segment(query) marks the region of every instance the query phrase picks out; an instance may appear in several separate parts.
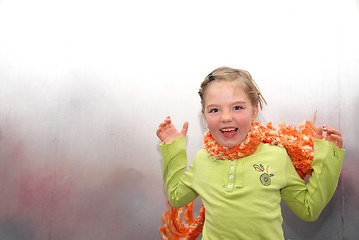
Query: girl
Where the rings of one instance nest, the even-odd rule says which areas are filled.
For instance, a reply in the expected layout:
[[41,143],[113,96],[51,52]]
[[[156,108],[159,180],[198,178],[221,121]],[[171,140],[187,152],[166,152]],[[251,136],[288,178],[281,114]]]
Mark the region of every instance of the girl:
[[[176,129],[168,116],[159,126],[156,134],[162,142],[161,147],[163,162],[163,176],[168,198],[172,206],[176,208],[185,206],[200,196],[205,209],[205,219],[202,235],[204,240],[227,239],[283,239],[282,220],[280,204],[282,198],[293,212],[305,221],[315,221],[332,196],[337,186],[345,150],[341,149],[343,142],[341,134],[338,130],[325,126],[318,128],[314,142],[315,155],[311,166],[313,171],[307,185],[297,173],[285,148],[279,147],[282,143],[276,142],[274,146],[263,140],[263,136],[267,136],[271,131],[254,123],[258,112],[265,101],[258,88],[248,72],[242,70],[223,67],[214,70],[205,79],[201,85],[199,93],[202,105],[202,109],[209,131],[205,137],[205,148],[199,151],[185,173],[183,169],[187,166],[186,145],[186,135],[189,122],[185,122],[180,132]],[[323,138],[323,130],[327,135]]]

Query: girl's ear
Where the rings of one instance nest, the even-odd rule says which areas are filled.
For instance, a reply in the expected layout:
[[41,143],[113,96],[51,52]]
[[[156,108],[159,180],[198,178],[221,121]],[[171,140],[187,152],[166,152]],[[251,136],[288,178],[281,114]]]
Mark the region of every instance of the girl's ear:
[[256,118],[258,113],[258,104],[256,104],[253,110],[252,120],[253,122]]

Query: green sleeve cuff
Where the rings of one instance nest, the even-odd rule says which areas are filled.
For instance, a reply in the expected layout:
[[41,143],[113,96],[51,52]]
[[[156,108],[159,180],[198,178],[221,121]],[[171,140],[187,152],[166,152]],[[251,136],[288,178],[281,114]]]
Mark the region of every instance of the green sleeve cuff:
[[314,162],[313,160],[312,166],[315,172],[320,173],[321,173],[322,167],[317,167],[319,166],[323,166],[325,160],[329,166],[330,165],[333,166],[331,167],[340,171],[344,157],[345,153],[345,149],[341,149],[336,146],[331,142],[325,140],[317,139],[313,141],[314,145]]
[[160,144],[162,156],[163,157],[164,165],[168,165],[169,161],[174,158],[180,153],[184,154],[183,153],[183,151],[186,151],[186,136],[177,138],[170,143],[168,144],[164,144],[163,142]]
[[[170,180],[172,180],[174,176],[179,176],[179,172],[183,170],[187,165],[186,141],[186,136],[177,138],[172,142],[168,144],[160,143],[161,150],[163,162],[163,178],[166,185],[168,184]],[[178,180],[177,177],[176,180]]]

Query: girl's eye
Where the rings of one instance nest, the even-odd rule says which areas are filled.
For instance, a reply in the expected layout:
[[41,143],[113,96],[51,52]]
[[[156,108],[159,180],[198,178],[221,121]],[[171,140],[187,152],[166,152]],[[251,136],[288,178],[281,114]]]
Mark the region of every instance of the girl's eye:
[[241,110],[243,108],[240,106],[236,106],[235,105],[234,110]]
[[215,113],[219,112],[219,110],[215,108],[212,109],[208,112],[211,113]]

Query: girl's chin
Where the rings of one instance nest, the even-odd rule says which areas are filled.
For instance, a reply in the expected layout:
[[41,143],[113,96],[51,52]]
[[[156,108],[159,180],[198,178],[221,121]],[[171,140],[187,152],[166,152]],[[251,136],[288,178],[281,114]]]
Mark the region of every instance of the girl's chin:
[[238,139],[239,138],[233,139],[235,138],[231,139],[225,138],[220,139],[220,141],[215,140],[218,142],[218,143],[224,147],[228,148],[228,149],[236,147],[242,143],[242,141],[246,138],[245,137]]
[[224,147],[229,148],[227,149],[233,148],[239,145],[241,143],[238,141],[234,142],[222,142],[221,146],[222,145]]

